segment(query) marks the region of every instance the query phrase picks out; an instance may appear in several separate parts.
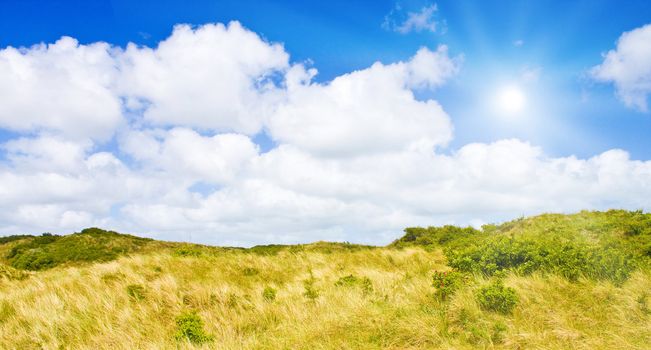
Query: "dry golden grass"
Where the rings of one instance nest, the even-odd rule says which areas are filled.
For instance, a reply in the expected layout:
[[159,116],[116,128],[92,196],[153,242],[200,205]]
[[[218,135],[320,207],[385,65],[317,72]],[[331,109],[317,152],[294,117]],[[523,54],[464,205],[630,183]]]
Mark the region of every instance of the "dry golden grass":
[[[487,281],[480,276],[444,304],[433,296],[432,271],[447,269],[442,252],[413,248],[402,249],[378,248],[355,251],[282,251],[272,257],[237,251],[224,251],[198,256],[178,256],[164,249],[121,258],[113,262],[76,267],[60,267],[17,278],[0,273],[0,348],[5,349],[410,349],[462,349],[485,348],[525,349],[649,349],[651,342],[651,298],[644,293],[651,291],[651,273],[638,271],[620,288],[609,283],[583,280],[573,283],[557,277],[534,274],[526,277],[508,275],[506,284],[516,289],[520,301],[513,315],[505,316],[482,311],[475,302],[474,291]],[[175,339],[177,316],[188,310],[195,310],[204,322],[204,330],[215,339],[202,345]],[[371,279],[372,291],[356,286],[336,286],[337,279],[350,274]],[[304,281],[312,278],[318,295],[315,299],[306,298]],[[262,294],[265,287],[273,287],[278,291],[274,301],[265,300]],[[133,285],[142,286],[144,298],[130,296],[126,289]]]

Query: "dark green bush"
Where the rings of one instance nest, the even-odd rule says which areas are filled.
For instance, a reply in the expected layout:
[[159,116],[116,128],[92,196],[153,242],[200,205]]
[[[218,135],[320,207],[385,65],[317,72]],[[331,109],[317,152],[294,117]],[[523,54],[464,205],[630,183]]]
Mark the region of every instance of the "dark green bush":
[[442,300],[447,300],[451,296],[459,289],[463,286],[467,279],[466,275],[460,272],[456,271],[435,271],[433,277],[433,285],[436,289],[435,295]]
[[505,287],[499,278],[488,285],[479,289],[476,295],[477,300],[481,308],[485,310],[492,311],[504,314],[511,314],[518,302],[518,298],[514,289],[509,287]]
[[193,343],[198,344],[209,342],[213,340],[213,336],[206,333],[203,328],[203,322],[200,317],[196,312],[186,312],[176,318],[177,331],[174,338],[179,341],[186,340],[186,339]]

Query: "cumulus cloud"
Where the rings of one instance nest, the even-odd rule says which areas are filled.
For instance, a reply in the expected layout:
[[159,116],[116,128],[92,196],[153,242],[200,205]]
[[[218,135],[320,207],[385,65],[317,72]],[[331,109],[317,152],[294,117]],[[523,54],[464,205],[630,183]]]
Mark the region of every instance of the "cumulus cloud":
[[[171,36],[154,48],[130,46],[124,49],[102,43],[81,45],[69,38],[53,44],[1,51],[0,73],[38,96],[47,96],[52,114],[18,93],[8,92],[0,125],[19,134],[0,145],[0,233],[68,232],[93,225],[173,240],[186,240],[191,232],[194,241],[232,245],[302,242],[324,239],[383,244],[398,236],[405,225],[464,224],[490,222],[543,211],[568,211],[617,207],[647,209],[651,191],[651,161],[633,161],[624,150],[611,150],[587,159],[548,156],[540,148],[518,139],[469,144],[455,150],[445,149],[453,134],[453,125],[443,106],[433,99],[416,99],[415,91],[435,89],[456,74],[462,64],[443,45],[434,50],[422,48],[407,60],[388,64],[377,63],[326,82],[315,82],[316,69],[291,61],[281,44],[270,43],[235,22],[227,25],[177,26]],[[264,153],[252,139],[261,129],[277,143]],[[116,116],[95,111],[116,103]],[[85,102],[61,99],[75,94],[87,97]],[[22,116],[24,121],[14,121],[9,115]]]
[[144,110],[142,117],[149,123],[161,126],[185,126],[218,131],[231,131],[254,135],[262,127],[264,116],[269,113],[278,94],[273,78],[288,68],[288,55],[280,44],[267,43],[254,33],[244,28],[236,21],[227,25],[219,24],[210,24],[195,28],[185,25],[176,26],[171,36],[160,43],[156,48],[138,47],[131,43],[118,58],[122,72],[120,82],[121,91],[129,100],[131,108]]
[[408,11],[405,15],[402,7],[399,3],[386,17],[382,25],[385,29],[394,31],[402,34],[406,34],[412,32],[417,32],[428,31],[433,33],[436,32],[439,24],[435,17],[438,10],[437,5],[435,4],[426,5],[416,12]]
[[591,73],[596,80],[604,82],[610,82],[615,85],[617,96],[623,101],[625,105],[643,111],[648,111],[647,99],[651,91],[651,23],[622,34],[618,40],[616,49],[612,50],[605,54],[603,63],[592,68]]
[[131,131],[121,139],[121,149],[140,163],[142,171],[161,172],[168,176],[173,176],[186,181],[208,181],[214,183],[225,183],[233,180],[243,166],[258,153],[258,147],[246,136],[239,134],[219,134],[208,137],[201,135],[190,129],[177,127],[170,130],[157,130]]
[[120,100],[113,90],[118,69],[110,46],[105,43],[96,43],[89,45],[80,45],[74,38],[64,37],[52,44],[40,44],[27,48],[18,48],[8,47],[0,50],[0,95],[2,99],[0,106],[0,127],[20,132],[41,131],[55,132],[70,137],[80,138],[91,137],[100,139],[109,137],[122,119]]
[[422,101],[415,100],[412,88],[427,88],[439,85],[457,71],[459,64],[447,56],[447,47],[441,46],[435,53],[423,47],[410,61],[386,65],[377,62],[369,68],[340,76],[327,84],[307,83],[289,86],[286,102],[280,105],[270,120],[269,129],[271,136],[281,143],[294,145],[318,154],[336,156],[383,152],[416,147],[432,147],[446,144],[451,138],[452,128],[449,118],[438,103],[432,100]]

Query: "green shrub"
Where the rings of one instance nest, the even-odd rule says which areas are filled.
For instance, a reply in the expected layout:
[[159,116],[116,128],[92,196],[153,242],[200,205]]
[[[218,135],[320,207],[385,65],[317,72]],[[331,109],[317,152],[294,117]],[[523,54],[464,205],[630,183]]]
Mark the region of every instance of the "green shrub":
[[500,279],[497,279],[486,286],[479,289],[476,295],[477,300],[481,308],[485,310],[498,312],[504,314],[511,314],[518,302],[518,298],[514,289],[509,287],[505,287]]
[[479,231],[471,227],[467,227],[463,228],[451,225],[447,225],[442,227],[430,227],[426,228],[418,227],[412,227],[404,229],[405,235],[391,244],[394,246],[400,247],[413,245],[422,246],[436,245],[447,246],[452,246],[463,245],[463,243],[476,237],[483,235],[482,231]]
[[198,344],[209,342],[213,340],[213,336],[206,333],[203,328],[203,322],[200,317],[196,312],[186,312],[176,318],[177,331],[174,338],[179,341],[187,340],[193,343]]
[[467,278],[465,274],[457,271],[436,271],[433,276],[433,285],[436,289],[435,295],[442,300],[446,300],[455,293],[458,289],[462,287],[465,282]]
[[499,271],[512,270],[518,273],[527,274],[536,271],[542,271],[554,273],[573,281],[581,277],[585,277],[601,280],[607,279],[616,284],[623,283],[637,266],[635,258],[621,247],[613,246],[600,246],[577,240],[560,239],[554,236],[550,237],[519,237],[497,236],[478,241],[463,248],[444,250],[450,266],[463,272],[481,273],[490,276]]
[[265,287],[262,293],[262,296],[264,300],[270,302],[275,300],[277,292],[276,289],[273,288],[269,286],[268,286],[266,287]]
[[364,294],[368,294],[372,293],[373,289],[372,281],[367,277],[359,278],[351,274],[340,278],[335,282],[335,286],[342,287],[357,287],[361,289]]
[[63,264],[77,262],[102,262],[112,260],[123,254],[139,250],[152,240],[94,228],[90,228],[74,234],[63,236],[47,234],[29,239],[17,244],[10,249],[6,256],[12,266],[19,269],[32,270],[42,270]]
[[132,284],[127,286],[126,290],[127,294],[132,300],[136,301],[140,301],[145,299],[145,289],[143,286],[136,284]]

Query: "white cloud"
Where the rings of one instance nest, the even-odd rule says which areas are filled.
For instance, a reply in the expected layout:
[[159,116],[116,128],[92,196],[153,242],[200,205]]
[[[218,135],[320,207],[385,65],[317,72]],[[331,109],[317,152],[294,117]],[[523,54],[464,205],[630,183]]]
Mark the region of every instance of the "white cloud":
[[292,84],[288,90],[287,99],[270,118],[269,129],[271,136],[281,143],[291,144],[314,153],[330,156],[356,155],[417,147],[432,147],[445,144],[451,139],[452,129],[448,116],[436,101],[417,101],[410,89],[418,87],[428,88],[439,85],[457,71],[458,64],[447,56],[447,47],[442,46],[435,53],[423,48],[409,61],[386,65],[375,63],[370,68],[340,76],[326,84],[310,83]]
[[628,106],[643,111],[648,111],[647,99],[651,91],[651,23],[631,31],[623,33],[618,40],[616,49],[612,50],[605,54],[603,63],[591,69],[591,74],[597,81],[612,82],[615,86],[619,98]]
[[288,55],[280,44],[271,44],[264,41],[256,34],[244,28],[237,22],[231,22],[226,26],[222,24],[210,24],[195,28],[185,25],[176,26],[171,36],[159,43],[158,48],[138,47],[131,43],[120,57],[121,76],[120,87],[135,108],[144,108],[143,118],[150,123],[163,126],[178,125],[210,130],[231,131],[254,135],[262,127],[264,115],[273,107],[273,102],[279,98],[277,89],[272,80],[275,74],[282,74],[288,67]]
[[[125,101],[115,121],[64,103],[48,105],[57,113],[49,114],[23,96],[9,94],[11,108],[27,118],[24,125],[5,117],[2,125],[21,134],[0,147],[0,233],[68,232],[92,225],[175,240],[186,240],[191,232],[194,241],[219,244],[248,245],[258,243],[304,242],[322,239],[383,244],[398,236],[404,226],[454,223],[474,225],[544,211],[569,211],[616,207],[649,209],[648,199],[651,195],[651,161],[632,161],[624,150],[613,150],[585,159],[547,156],[543,150],[519,139],[467,144],[457,150],[443,150],[452,136],[453,124],[442,106],[436,100],[415,98],[414,90],[433,90],[459,71],[460,58],[450,58],[444,45],[433,51],[423,48],[407,61],[374,65],[322,83],[313,81],[316,71],[291,62],[281,46],[266,42],[234,22],[227,26],[177,27],[171,37],[154,49],[131,46],[124,51],[106,44],[68,45],[67,57],[90,51],[103,59],[71,59],[68,72],[53,62],[52,45],[23,49],[12,62],[29,62],[44,79],[31,79],[44,85],[33,92],[56,98],[86,91],[78,85],[78,74],[96,77],[83,85],[104,98],[87,97],[89,105],[102,105],[100,101]],[[278,145],[267,152],[261,152],[251,135],[262,128]],[[1,73],[15,80],[20,69],[5,64]],[[53,75],[60,91],[45,89]],[[115,139],[116,146],[108,147],[100,138]],[[206,186],[199,192],[193,188],[198,184]]]
[[222,183],[230,181],[237,175],[240,169],[258,153],[257,146],[246,136],[239,134],[221,134],[208,137],[202,136],[190,129],[182,128],[175,128],[168,131],[160,130],[132,131],[125,135],[121,143],[121,149],[138,161],[142,166],[141,171],[156,172],[163,172],[167,177],[174,176],[187,181],[205,181],[217,183]]
[[88,45],[80,45],[74,38],[64,37],[52,44],[41,44],[26,48],[17,49],[10,47],[0,50],[0,95],[2,99],[0,106],[0,127],[21,132],[46,131],[60,133],[68,137],[82,137],[105,138],[111,135],[114,129],[122,120],[120,101],[112,89],[117,70],[116,63],[107,43],[96,43]]
[[404,16],[402,7],[399,5],[386,16],[382,26],[388,30],[392,30],[402,34],[406,34],[412,32],[417,32],[428,31],[433,33],[436,32],[439,24],[435,18],[438,9],[436,3],[422,7],[418,12],[408,12]]

